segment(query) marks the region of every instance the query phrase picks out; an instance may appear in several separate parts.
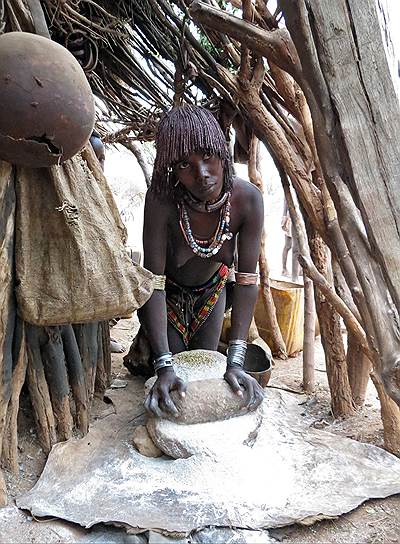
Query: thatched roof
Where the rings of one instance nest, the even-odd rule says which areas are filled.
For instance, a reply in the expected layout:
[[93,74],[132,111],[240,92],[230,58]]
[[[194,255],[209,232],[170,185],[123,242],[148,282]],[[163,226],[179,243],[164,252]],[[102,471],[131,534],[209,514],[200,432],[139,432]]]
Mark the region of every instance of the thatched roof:
[[[194,23],[188,10],[193,0],[9,0],[5,3],[0,1],[0,31],[21,30],[41,33],[39,27],[47,33],[47,27],[52,39],[67,47],[81,61],[95,95],[98,99],[99,122],[97,126],[103,136],[108,133],[108,141],[126,140],[128,136],[133,139],[150,140],[154,138],[155,129],[160,113],[180,101],[205,103],[222,117],[219,107],[222,103],[233,111],[238,109],[225,77],[221,77],[221,67],[233,75],[238,73],[242,51],[240,45],[225,34],[207,30]],[[252,20],[265,29],[277,28],[277,13],[273,14],[268,11],[268,0],[256,0],[252,12]],[[284,104],[271,77],[267,72],[262,89],[264,103],[277,115]],[[241,16],[241,0],[205,0],[209,6]]]
[[[219,65],[235,71],[240,61],[240,47],[224,35],[198,28],[190,19],[188,8],[192,0],[41,0],[51,37],[69,48],[74,48],[74,41],[81,32],[85,37],[86,48],[87,74],[95,95],[101,100],[100,106],[105,106],[100,116],[102,121],[114,121],[125,126],[143,139],[152,139],[154,129],[152,118],[156,119],[161,111],[169,109],[174,99],[192,102],[205,101],[218,103],[220,96],[225,94],[218,73]],[[209,0],[216,6],[220,5],[231,12],[237,9],[223,0]],[[268,13],[272,27],[277,24],[272,15]]]

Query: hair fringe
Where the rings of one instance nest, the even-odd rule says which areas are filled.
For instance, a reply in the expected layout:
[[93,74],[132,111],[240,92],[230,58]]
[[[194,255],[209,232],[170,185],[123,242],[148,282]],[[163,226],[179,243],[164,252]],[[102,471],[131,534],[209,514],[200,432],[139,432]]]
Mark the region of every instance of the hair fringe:
[[174,187],[177,181],[172,169],[175,164],[192,153],[202,151],[218,156],[223,161],[224,179],[224,191],[232,190],[233,165],[222,129],[211,112],[200,106],[185,105],[179,107],[175,107],[163,116],[160,121],[156,138],[156,153],[150,189],[158,196],[171,196],[175,199],[180,191]]

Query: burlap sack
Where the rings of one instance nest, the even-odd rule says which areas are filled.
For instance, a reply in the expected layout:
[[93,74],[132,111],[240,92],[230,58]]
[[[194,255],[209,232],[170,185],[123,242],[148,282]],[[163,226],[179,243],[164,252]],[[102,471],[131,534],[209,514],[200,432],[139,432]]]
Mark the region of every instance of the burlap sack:
[[[131,312],[144,304],[152,293],[152,274],[138,265],[134,265],[128,255],[123,244],[124,229],[113,198],[104,176],[95,168],[89,169],[86,161],[79,155],[59,166],[39,169],[17,168],[16,260],[17,296],[19,313],[26,322],[42,326],[69,323],[78,323],[108,319]],[[87,148],[84,155],[91,164],[93,157]]]

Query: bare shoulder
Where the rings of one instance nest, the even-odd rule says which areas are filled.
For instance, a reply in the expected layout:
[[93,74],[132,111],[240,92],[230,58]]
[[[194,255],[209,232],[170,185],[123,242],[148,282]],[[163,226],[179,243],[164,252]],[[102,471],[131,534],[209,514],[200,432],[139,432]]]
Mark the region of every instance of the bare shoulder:
[[256,210],[263,210],[263,197],[261,192],[255,185],[248,181],[238,177],[235,177],[233,183],[233,196],[238,202],[243,210],[247,210],[250,212]]
[[168,220],[175,207],[174,203],[172,199],[164,196],[160,196],[156,194],[152,191],[148,190],[146,194],[145,201],[145,214],[151,216],[155,221],[159,221]]

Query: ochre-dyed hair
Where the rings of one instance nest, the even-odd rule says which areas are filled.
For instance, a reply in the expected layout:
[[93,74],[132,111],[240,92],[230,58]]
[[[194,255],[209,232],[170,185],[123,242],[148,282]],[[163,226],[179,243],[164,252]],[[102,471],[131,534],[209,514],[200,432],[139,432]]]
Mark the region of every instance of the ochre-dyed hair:
[[156,139],[156,155],[152,177],[151,190],[161,196],[171,196],[176,198],[181,189],[175,188],[176,178],[172,169],[175,164],[194,152],[203,151],[217,156],[223,161],[224,177],[224,190],[227,191],[232,189],[233,166],[222,129],[213,115],[203,107],[191,105],[187,105],[174,108],[164,115],[160,121]]

